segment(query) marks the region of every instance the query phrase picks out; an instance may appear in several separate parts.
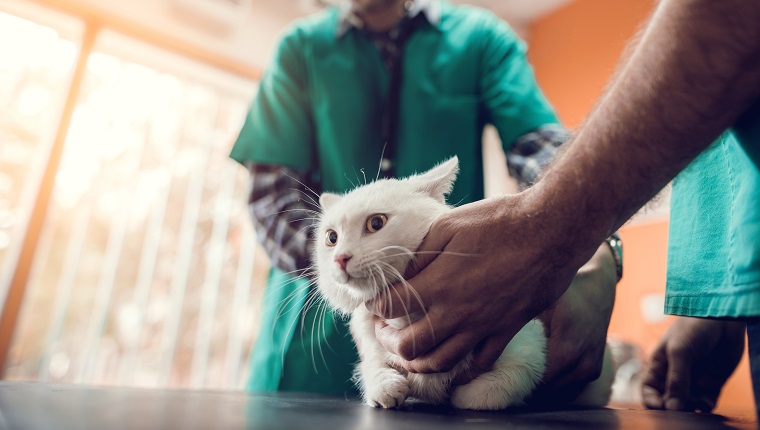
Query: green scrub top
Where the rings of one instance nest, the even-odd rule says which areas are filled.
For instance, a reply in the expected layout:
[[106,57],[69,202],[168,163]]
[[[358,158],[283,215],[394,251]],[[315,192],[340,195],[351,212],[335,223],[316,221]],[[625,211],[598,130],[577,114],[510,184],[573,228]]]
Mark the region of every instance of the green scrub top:
[[[494,123],[507,150],[516,138],[543,125],[559,123],[554,112],[537,85],[525,53],[526,47],[504,22],[484,10],[440,2],[440,20],[427,21],[408,39],[404,52],[395,173],[401,177],[425,170],[453,155],[459,156],[460,174],[448,201],[459,204],[483,198],[482,134],[485,123]],[[354,28],[341,35],[336,34],[339,10],[331,8],[294,24],[284,35],[260,86],[230,157],[240,162],[282,165],[311,172],[322,191],[345,192],[358,182],[375,179],[383,150],[381,125],[389,76],[378,49],[366,35]],[[306,280],[293,280],[273,268],[265,298],[261,329],[252,356],[252,371],[249,390],[284,390],[356,395],[350,378],[357,357],[344,321],[331,322],[335,317],[328,311],[323,318],[316,308],[300,316],[310,288]]]
[[665,312],[671,314],[699,317],[721,317],[736,318],[760,316],[760,169],[760,101],[728,131],[696,159],[674,180],[671,204]]

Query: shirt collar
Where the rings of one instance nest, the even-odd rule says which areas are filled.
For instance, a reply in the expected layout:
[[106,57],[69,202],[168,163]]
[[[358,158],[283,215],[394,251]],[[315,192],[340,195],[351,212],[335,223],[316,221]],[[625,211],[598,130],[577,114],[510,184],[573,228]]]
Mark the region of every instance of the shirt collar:
[[[364,25],[363,21],[355,14],[351,8],[350,1],[342,1],[339,7],[338,22],[335,33],[336,38],[340,38],[353,28],[362,29]],[[422,13],[430,24],[436,26],[440,23],[441,17],[440,3],[436,0],[414,0],[412,7],[409,11],[407,17],[413,18]]]

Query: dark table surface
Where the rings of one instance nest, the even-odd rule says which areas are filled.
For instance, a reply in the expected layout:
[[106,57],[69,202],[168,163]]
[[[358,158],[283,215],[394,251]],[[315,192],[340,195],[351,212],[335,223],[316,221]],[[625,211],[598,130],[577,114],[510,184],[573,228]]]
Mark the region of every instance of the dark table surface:
[[265,394],[230,392],[163,390],[90,387],[23,382],[0,382],[0,429],[212,429],[240,428],[261,429],[395,429],[552,429],[576,428],[692,430],[707,429],[757,429],[753,415],[727,416],[643,410],[639,406],[584,410],[541,411],[533,410],[515,410],[495,412],[461,411],[414,403],[401,410],[379,410],[345,399],[296,393]]

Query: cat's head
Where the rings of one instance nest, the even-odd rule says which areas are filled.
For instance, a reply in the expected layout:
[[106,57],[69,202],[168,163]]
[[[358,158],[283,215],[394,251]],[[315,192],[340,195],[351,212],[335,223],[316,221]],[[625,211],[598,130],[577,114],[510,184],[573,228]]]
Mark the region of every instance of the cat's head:
[[426,172],[403,179],[382,179],[357,188],[344,195],[325,193],[319,198],[323,213],[315,235],[315,259],[319,290],[331,307],[342,313],[349,313],[365,302],[375,297],[389,285],[401,280],[407,266],[435,219],[450,208],[445,202],[445,195],[451,191],[459,168],[457,157],[453,157]]

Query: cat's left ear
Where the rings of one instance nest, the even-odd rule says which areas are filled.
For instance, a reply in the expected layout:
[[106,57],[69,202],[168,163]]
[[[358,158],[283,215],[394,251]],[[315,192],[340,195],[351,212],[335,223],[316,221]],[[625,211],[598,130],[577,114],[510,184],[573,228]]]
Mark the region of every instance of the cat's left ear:
[[332,193],[324,193],[320,195],[319,202],[322,209],[324,211],[330,208],[336,203],[342,199],[342,196]]
[[454,183],[459,170],[458,156],[454,156],[446,161],[434,167],[425,173],[409,178],[415,185],[418,190],[428,194],[437,200],[445,203],[445,196],[451,192]]

